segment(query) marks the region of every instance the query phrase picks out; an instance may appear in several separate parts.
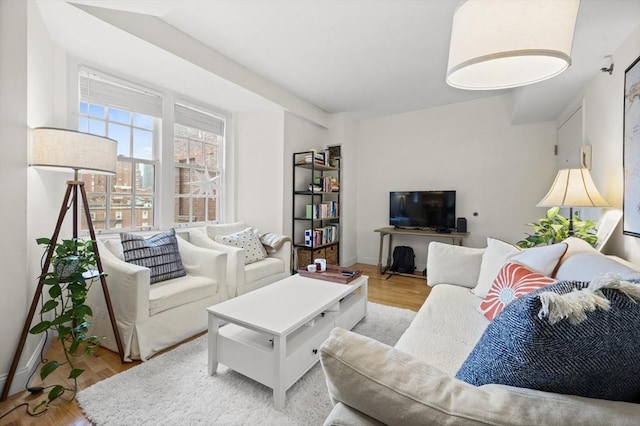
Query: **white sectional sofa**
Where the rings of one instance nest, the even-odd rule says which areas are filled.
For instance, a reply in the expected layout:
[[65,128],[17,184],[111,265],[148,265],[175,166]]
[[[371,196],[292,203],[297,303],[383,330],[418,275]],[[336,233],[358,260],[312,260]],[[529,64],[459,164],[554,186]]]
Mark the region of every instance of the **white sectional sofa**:
[[[479,309],[481,298],[471,292],[480,279],[485,250],[434,243],[430,243],[427,267],[429,284],[433,289],[411,324],[393,348],[369,338],[337,328],[321,348],[321,360],[334,408],[324,425],[481,425],[640,425],[640,396],[637,403],[591,398],[496,384],[473,385],[454,377],[491,323]],[[588,281],[600,274],[614,272],[628,279],[640,279],[640,274],[632,268],[596,252],[582,241],[571,238],[567,241],[568,249],[556,271],[556,279]],[[640,340],[640,317],[636,317],[638,334]]]

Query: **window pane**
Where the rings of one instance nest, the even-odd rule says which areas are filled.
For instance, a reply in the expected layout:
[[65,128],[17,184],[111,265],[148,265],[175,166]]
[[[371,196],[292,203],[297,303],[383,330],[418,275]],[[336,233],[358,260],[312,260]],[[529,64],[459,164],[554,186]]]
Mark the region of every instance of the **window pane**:
[[134,210],[135,214],[135,220],[134,227],[144,227],[153,226],[153,197],[147,196],[142,197],[136,197],[136,202]]
[[100,120],[93,119],[89,119],[89,125],[88,132],[95,135],[102,136],[106,136],[105,127],[105,122]]
[[[90,214],[92,221],[93,226],[95,230],[105,230],[106,197],[103,195],[92,195],[90,194],[87,196],[88,200]],[[86,216],[83,208],[81,208],[81,229],[88,229],[88,225],[86,220]]]
[[149,116],[140,114],[133,113],[133,124],[134,126],[146,129],[153,129],[153,118]]
[[187,128],[184,126],[179,124],[175,124],[174,127],[174,137],[179,138],[186,138],[187,136]]
[[154,194],[154,166],[149,164],[137,164],[136,181],[136,194]]
[[104,106],[94,105],[89,105],[89,114],[90,116],[104,119],[105,117],[105,108]]
[[216,207],[217,199],[215,198],[207,198],[207,216],[206,220],[209,221],[216,221],[217,219],[217,214]]
[[110,197],[110,205],[109,228],[132,228],[131,213],[131,196],[119,196],[115,195]]
[[188,137],[193,140],[197,140],[202,141],[203,139],[203,132],[200,131],[200,130],[193,128],[189,128],[187,129]]
[[108,137],[114,139],[118,142],[117,147],[117,154],[119,155],[128,157],[131,156],[130,149],[130,127],[112,123],[109,123],[108,128]]
[[106,189],[107,175],[87,174],[81,174],[81,179],[85,184],[85,191],[88,193],[92,193],[96,192],[105,193]]
[[216,145],[204,144],[204,160],[205,164],[210,170],[213,169],[218,168],[218,146]]
[[113,108],[109,108],[108,116],[110,121],[113,121],[125,124],[130,124],[131,120],[131,115],[129,112]]
[[176,167],[174,175],[175,175],[175,182],[174,193],[180,195],[188,195],[190,192],[190,181],[191,183],[190,175],[190,171],[188,168],[180,167]]
[[130,162],[124,161],[117,161],[116,176],[111,176],[111,191],[119,193],[131,193],[132,187],[132,166]]
[[133,129],[133,146],[134,148],[133,157],[141,159],[149,160],[153,159],[153,133],[149,131],[137,129]]
[[206,198],[192,198],[193,208],[191,221],[195,222],[200,222],[205,221],[206,216],[205,213],[205,204]]
[[85,102],[80,102],[79,109],[79,113],[84,115],[88,114],[88,104]]
[[187,152],[188,154],[188,143],[186,139],[176,138],[174,144],[174,162],[179,163],[188,163]]
[[84,117],[80,117],[79,119],[79,123],[78,130],[82,132],[89,132],[89,122],[88,118]]
[[190,199],[186,197],[176,197],[174,205],[174,223],[189,223],[189,203]]
[[189,161],[191,164],[195,164],[200,166],[204,166],[203,157],[203,143],[191,140],[189,143]]

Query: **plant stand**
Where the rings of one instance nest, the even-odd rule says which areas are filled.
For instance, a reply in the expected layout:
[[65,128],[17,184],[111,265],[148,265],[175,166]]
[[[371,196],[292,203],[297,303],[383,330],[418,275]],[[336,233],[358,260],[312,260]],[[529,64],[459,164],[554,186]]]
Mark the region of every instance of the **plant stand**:
[[[21,335],[3,390],[0,401],[5,401],[8,396],[11,385],[33,320],[44,285],[43,278],[49,269],[55,246],[65,217],[71,206],[73,214],[73,238],[77,240],[78,234],[78,190],[80,193],[91,239],[95,241],[96,237],[89,211],[89,207],[83,181],[78,180],[78,171],[74,170],[74,180],[67,181],[67,189],[62,204],[55,229],[47,253],[42,269],[42,273],[39,280]],[[124,352],[112,305],[97,246],[93,244],[93,251],[96,256],[96,265],[98,270],[103,291],[121,362],[124,362]],[[73,194],[70,207],[69,200]]]

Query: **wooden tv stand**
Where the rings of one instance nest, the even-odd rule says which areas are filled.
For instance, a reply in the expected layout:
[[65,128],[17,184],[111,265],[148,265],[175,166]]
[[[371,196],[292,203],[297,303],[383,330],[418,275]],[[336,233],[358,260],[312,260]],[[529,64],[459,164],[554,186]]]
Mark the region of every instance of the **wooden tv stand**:
[[[389,269],[391,265],[393,241],[393,235],[417,236],[434,239],[435,238],[449,238],[452,240],[452,244],[462,245],[462,240],[470,234],[467,232],[457,232],[445,233],[428,230],[416,229],[410,229],[390,227],[386,227],[382,228],[376,229],[373,231],[380,233],[378,265],[380,274],[384,274]],[[384,242],[384,237],[388,235],[389,237],[387,253],[387,263],[384,268],[382,264],[382,257]]]

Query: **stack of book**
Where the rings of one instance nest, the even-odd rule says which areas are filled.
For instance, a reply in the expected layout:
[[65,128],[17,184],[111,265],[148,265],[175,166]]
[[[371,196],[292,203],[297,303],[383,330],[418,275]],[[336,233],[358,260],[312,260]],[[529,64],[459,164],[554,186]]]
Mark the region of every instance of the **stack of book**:
[[339,206],[338,202],[334,201],[327,201],[322,203],[314,204],[306,204],[306,213],[305,218],[310,219],[326,219],[337,218],[339,215]]
[[339,192],[339,183],[336,177],[332,176],[321,176],[319,177],[315,177],[313,182],[314,188],[320,188],[320,191],[325,192]]
[[305,246],[309,247],[313,247],[320,246],[332,243],[338,241],[338,225],[330,225],[324,227],[313,229],[309,229],[305,230]]
[[310,164],[315,161],[315,164],[325,165],[325,153],[323,152],[311,152],[313,153],[306,154],[305,157],[305,162],[306,164]]

